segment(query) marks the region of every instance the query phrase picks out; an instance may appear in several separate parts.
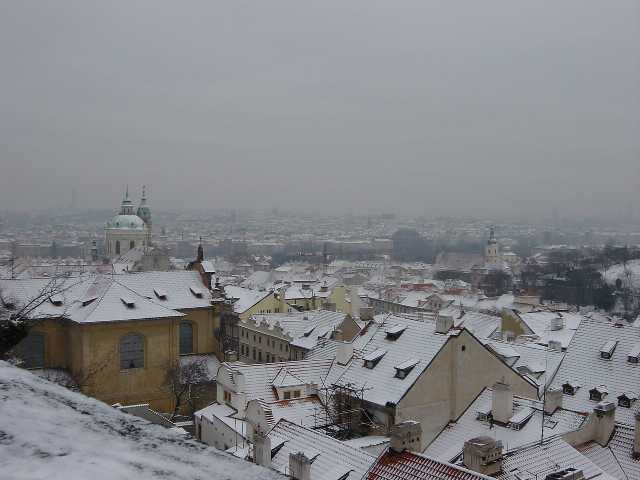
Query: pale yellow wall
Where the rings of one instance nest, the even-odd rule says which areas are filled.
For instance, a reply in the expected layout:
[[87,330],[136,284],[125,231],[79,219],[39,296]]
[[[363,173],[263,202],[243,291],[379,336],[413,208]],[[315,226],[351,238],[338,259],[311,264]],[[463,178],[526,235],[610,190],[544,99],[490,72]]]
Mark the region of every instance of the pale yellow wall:
[[516,313],[508,309],[503,309],[501,313],[501,330],[504,336],[508,332],[513,333],[516,337],[520,335],[528,335],[533,333],[520,318]]
[[427,446],[449,421],[457,419],[484,388],[492,386],[496,381],[502,380],[511,385],[515,394],[530,398],[537,398],[537,388],[529,383],[490,352],[467,332],[463,331],[459,336],[450,338],[435,358],[426,372],[421,375],[412,388],[400,402],[396,411],[396,422],[410,419],[422,422],[423,440]]
[[[194,353],[220,355],[218,344],[213,333],[218,326],[219,316],[210,308],[184,310],[185,317],[172,319],[155,319],[126,322],[110,322],[95,324],[80,324],[58,320],[45,320],[37,324],[33,331],[45,334],[45,368],[65,368],[79,381],[84,392],[108,403],[151,403],[151,408],[162,411],[171,410],[173,405],[171,396],[164,386],[166,370],[171,363],[177,361],[179,349],[179,322],[186,320],[194,324]],[[119,344],[122,337],[129,333],[139,333],[145,337],[145,367],[140,369],[120,370]]]
[[338,285],[333,288],[331,293],[328,298],[328,302],[336,305],[336,311],[350,314],[351,312],[350,302],[346,302],[346,289],[343,285]]
[[247,320],[253,315],[263,313],[287,313],[282,311],[281,307],[281,303],[275,296],[272,292],[271,294],[267,296],[251,307],[245,311],[239,314],[240,320]]

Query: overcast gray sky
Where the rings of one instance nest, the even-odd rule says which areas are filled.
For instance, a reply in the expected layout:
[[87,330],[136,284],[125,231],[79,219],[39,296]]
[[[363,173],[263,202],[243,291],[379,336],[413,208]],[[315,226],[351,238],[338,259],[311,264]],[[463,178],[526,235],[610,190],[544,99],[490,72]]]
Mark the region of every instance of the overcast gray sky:
[[133,188],[146,182],[155,208],[269,208],[357,212],[394,211],[399,213],[499,215],[546,213],[556,206],[562,214],[622,211],[631,201],[640,212],[640,2],[631,0],[461,1],[398,0],[246,1],[45,1],[3,0],[0,15],[0,208],[37,208],[68,203],[74,185],[84,207],[117,207],[126,182]]

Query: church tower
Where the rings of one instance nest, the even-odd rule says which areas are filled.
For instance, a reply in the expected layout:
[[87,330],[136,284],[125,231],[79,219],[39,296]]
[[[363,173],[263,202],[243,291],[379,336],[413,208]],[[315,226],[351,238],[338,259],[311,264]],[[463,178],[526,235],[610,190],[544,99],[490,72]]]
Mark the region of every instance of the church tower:
[[485,264],[493,266],[497,266],[499,262],[499,248],[498,243],[495,237],[494,227],[490,227],[490,235],[489,239],[485,248]]

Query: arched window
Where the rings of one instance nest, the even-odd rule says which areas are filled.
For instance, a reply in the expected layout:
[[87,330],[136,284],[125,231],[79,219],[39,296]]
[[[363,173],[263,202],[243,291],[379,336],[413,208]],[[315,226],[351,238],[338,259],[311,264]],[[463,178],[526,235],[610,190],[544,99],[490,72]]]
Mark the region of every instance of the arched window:
[[131,240],[133,241],[130,241],[130,247],[128,248],[133,249],[135,248],[135,241]]
[[193,325],[189,322],[180,322],[179,335],[179,354],[188,354],[193,353]]
[[120,343],[120,369],[122,370],[136,368],[144,368],[144,339],[142,335],[138,334],[129,334],[121,338]]
[[22,359],[26,368],[43,368],[45,365],[45,334],[31,331],[16,347],[16,355],[21,359]]
[[116,254],[120,254],[120,241],[118,241],[120,240],[116,241],[115,246],[115,252]]

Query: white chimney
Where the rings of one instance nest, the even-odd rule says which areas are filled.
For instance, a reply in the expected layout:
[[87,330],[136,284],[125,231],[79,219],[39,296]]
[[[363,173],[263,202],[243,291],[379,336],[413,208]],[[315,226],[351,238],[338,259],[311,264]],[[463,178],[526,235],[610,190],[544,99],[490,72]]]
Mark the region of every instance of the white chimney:
[[638,459],[640,458],[640,412],[635,413],[635,432],[634,439],[633,458]]
[[272,458],[271,441],[269,437],[265,435],[257,428],[253,436],[253,440],[254,446],[253,451],[254,463],[266,467],[270,467]]
[[350,289],[351,311],[351,316],[354,318],[360,318],[360,304],[361,302],[358,293],[359,287],[355,286]]
[[394,452],[399,453],[405,450],[420,452],[422,452],[424,448],[422,444],[422,430],[420,422],[409,420],[397,424],[392,427],[390,431],[390,447]]
[[553,414],[557,409],[562,408],[563,398],[563,392],[561,388],[550,388],[545,392],[544,412],[549,415]]
[[353,356],[354,350],[353,343],[343,341],[338,343],[336,354],[336,360],[338,364],[342,365],[346,365],[350,360]]
[[500,423],[507,424],[513,415],[513,393],[509,384],[497,382],[493,385],[492,408],[492,415],[494,420]]
[[615,415],[616,405],[612,402],[604,401],[599,403],[594,407],[595,419],[595,436],[594,440],[603,447],[607,445],[615,428]]
[[469,440],[464,443],[463,450],[463,464],[469,469],[484,475],[494,475],[502,471],[502,462],[503,458],[502,451],[503,445],[501,441],[487,436],[481,436]]
[[312,460],[307,457],[303,452],[292,453],[293,452],[289,454],[289,465],[290,477],[296,480],[311,480],[311,468]]
[[438,313],[436,317],[436,327],[435,332],[437,333],[444,334],[448,333],[451,328],[452,328],[454,324],[453,317],[449,315],[442,315]]

